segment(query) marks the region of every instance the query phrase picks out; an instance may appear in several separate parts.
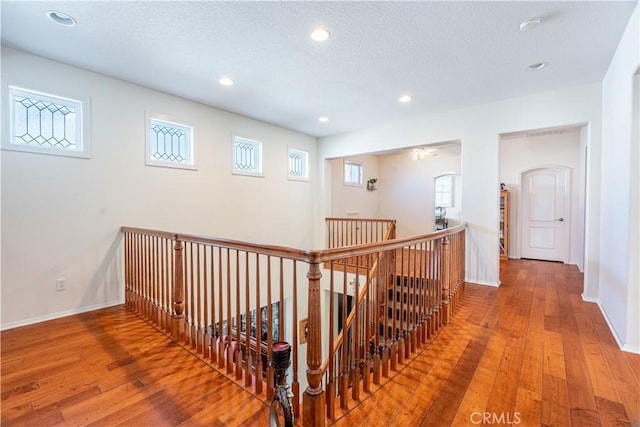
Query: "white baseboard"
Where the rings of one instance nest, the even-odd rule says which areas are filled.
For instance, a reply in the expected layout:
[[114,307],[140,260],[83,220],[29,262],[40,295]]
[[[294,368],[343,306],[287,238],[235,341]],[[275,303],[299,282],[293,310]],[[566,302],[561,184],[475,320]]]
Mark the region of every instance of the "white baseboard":
[[104,303],[72,309],[60,312],[35,317],[7,323],[0,325],[0,331],[3,331],[19,327],[38,323],[77,314],[83,313],[100,309],[124,304],[124,299],[119,299],[117,300],[111,301]]
[[470,279],[465,279],[466,284],[467,283],[480,285],[487,286],[495,287],[499,287],[499,283],[497,282],[482,281]]
[[626,344],[624,342],[618,334],[602,305],[599,299],[591,297],[588,297],[582,294],[582,299],[586,302],[595,303],[598,307],[604,318],[610,331],[620,350],[631,353],[640,354],[640,347]]

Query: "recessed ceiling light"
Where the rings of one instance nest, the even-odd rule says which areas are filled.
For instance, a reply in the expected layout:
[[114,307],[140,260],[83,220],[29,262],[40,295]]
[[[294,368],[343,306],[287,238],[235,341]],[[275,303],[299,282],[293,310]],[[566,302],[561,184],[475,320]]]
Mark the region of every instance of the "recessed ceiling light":
[[403,103],[407,103],[413,100],[413,97],[408,95],[404,95],[399,98],[398,99],[399,102]]
[[316,28],[311,34],[311,39],[318,42],[322,42],[327,40],[331,36],[330,35],[329,31],[323,28]]
[[75,26],[77,22],[74,18],[67,14],[62,12],[52,10],[47,12],[47,17],[51,20],[61,25],[71,27]]
[[325,116],[322,116],[317,119],[321,122],[328,122],[329,120],[329,118]]
[[224,77],[219,80],[219,84],[223,85],[224,86],[230,86],[234,85],[234,81],[227,77]]
[[539,25],[541,21],[540,18],[536,17],[523,21],[520,25],[520,31],[524,31],[531,30],[535,28]]
[[527,69],[528,70],[535,71],[540,70],[546,67],[549,64],[546,62],[537,62],[539,63],[534,63],[528,66]]

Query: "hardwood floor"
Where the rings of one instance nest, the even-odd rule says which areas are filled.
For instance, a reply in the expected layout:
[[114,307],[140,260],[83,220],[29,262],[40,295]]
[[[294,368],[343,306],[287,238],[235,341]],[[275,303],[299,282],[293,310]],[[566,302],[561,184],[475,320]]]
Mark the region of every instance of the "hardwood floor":
[[500,289],[468,284],[461,300],[461,306],[451,322],[419,355],[403,368],[392,381],[368,397],[364,402],[338,421],[336,425],[397,426],[457,426],[485,424],[535,426],[607,426],[640,425],[640,355],[620,352],[596,304],[583,302],[581,297],[583,278],[575,266],[536,261],[511,260],[502,264]]
[[[640,425],[640,356],[619,351],[597,306],[581,301],[582,276],[575,267],[554,263],[512,260],[503,264],[501,288],[467,285],[460,306],[449,324],[409,362],[401,366],[393,379],[372,393],[360,393],[363,402],[337,420],[335,425],[391,426],[438,426],[492,424],[532,426]],[[120,307],[116,307],[1,332],[1,426],[29,425],[166,426],[210,426],[269,425],[266,404],[171,341],[148,324]]]

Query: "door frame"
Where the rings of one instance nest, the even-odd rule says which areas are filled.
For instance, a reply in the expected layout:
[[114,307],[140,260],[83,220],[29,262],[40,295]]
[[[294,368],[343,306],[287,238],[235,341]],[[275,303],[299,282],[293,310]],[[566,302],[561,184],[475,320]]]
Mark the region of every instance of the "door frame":
[[573,196],[572,168],[564,165],[550,164],[546,165],[540,165],[531,167],[521,170],[518,176],[518,200],[517,204],[518,208],[518,212],[516,216],[517,220],[517,238],[518,258],[522,257],[524,241],[523,236],[524,236],[525,220],[523,189],[523,177],[526,173],[537,170],[552,169],[557,169],[562,170],[566,173],[567,179],[566,183],[565,204],[565,215],[564,217],[566,237],[566,244],[562,256],[562,262],[566,264],[570,263],[571,244],[574,237],[571,232],[572,216],[572,207],[571,200]]

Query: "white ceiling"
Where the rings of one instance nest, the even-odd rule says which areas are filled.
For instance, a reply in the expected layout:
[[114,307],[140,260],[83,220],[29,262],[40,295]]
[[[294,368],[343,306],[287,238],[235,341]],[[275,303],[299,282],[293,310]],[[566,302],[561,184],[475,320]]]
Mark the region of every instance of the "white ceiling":
[[[602,80],[617,45],[637,1],[554,2],[519,1],[505,2],[192,2],[2,1],[2,44],[9,46],[312,135],[323,136],[349,131],[407,115],[440,111]],[[58,10],[73,16],[79,23],[71,29],[51,22],[45,15],[48,10]],[[311,41],[309,34],[318,24],[330,30],[331,38],[323,44]],[[533,30],[521,32],[518,27],[523,20],[539,16],[543,23]],[[529,64],[547,60],[549,66],[537,72],[524,71]],[[217,83],[221,76],[230,76],[237,84],[224,88]],[[404,93],[415,97],[413,102],[401,105],[396,99]],[[329,123],[317,122],[321,114],[330,117]]]

